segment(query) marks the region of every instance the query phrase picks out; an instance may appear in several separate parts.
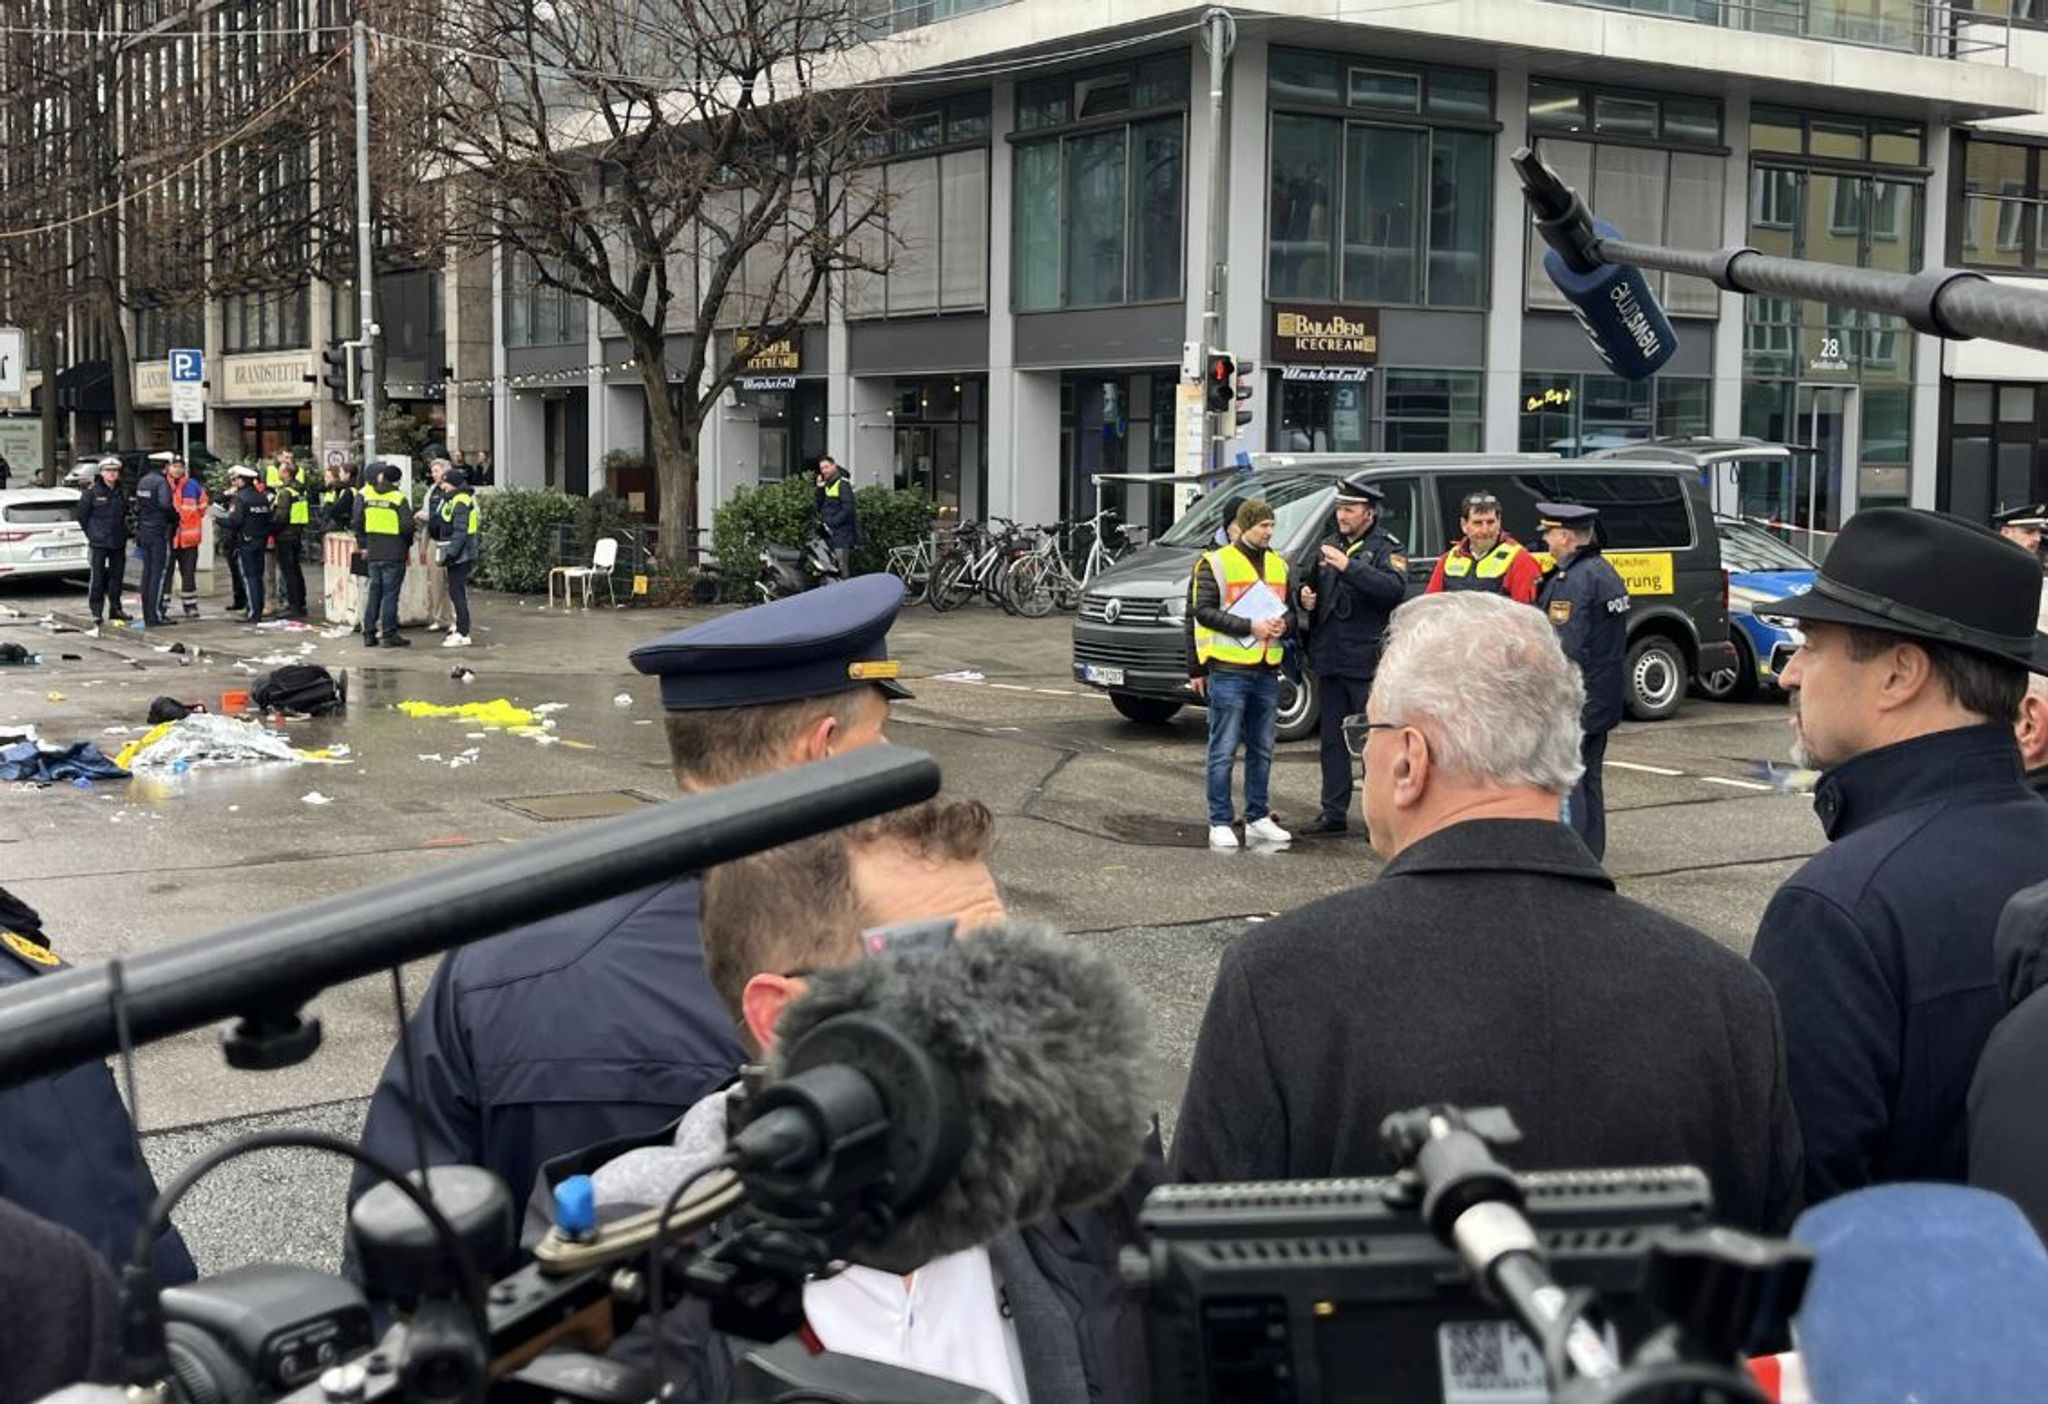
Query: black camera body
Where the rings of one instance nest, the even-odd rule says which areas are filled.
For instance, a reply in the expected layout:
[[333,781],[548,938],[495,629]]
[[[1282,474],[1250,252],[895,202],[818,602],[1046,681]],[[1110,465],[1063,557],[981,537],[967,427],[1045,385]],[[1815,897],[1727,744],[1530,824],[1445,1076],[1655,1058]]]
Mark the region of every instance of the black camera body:
[[225,1400],[269,1400],[316,1380],[324,1370],[363,1354],[376,1342],[371,1313],[362,1291],[344,1279],[289,1265],[256,1263],[162,1292],[167,1341],[174,1370],[183,1382],[202,1376],[213,1382]]

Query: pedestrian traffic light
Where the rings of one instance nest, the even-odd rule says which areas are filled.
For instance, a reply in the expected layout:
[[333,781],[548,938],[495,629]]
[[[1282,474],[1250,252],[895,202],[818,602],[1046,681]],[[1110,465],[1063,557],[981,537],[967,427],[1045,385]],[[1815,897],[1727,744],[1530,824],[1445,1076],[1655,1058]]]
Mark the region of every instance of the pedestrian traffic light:
[[320,355],[326,368],[321,377],[323,383],[337,402],[345,404],[355,402],[356,388],[351,344],[340,340],[332,340]]
[[1231,413],[1236,400],[1237,362],[1229,352],[1212,350],[1207,357],[1205,404],[1210,413],[1220,415]]
[[1241,429],[1252,421],[1254,414],[1250,404],[1254,394],[1253,378],[1256,370],[1255,361],[1244,359],[1235,362],[1234,404],[1235,408],[1235,426]]

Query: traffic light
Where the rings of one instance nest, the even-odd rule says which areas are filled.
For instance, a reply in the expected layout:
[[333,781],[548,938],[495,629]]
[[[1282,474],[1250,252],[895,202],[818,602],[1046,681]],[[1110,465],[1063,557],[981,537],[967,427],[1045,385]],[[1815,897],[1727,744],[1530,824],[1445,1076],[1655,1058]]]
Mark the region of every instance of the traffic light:
[[1211,414],[1222,415],[1232,412],[1237,397],[1236,392],[1237,362],[1229,352],[1211,350],[1206,360],[1206,407]]
[[357,393],[351,343],[334,339],[320,354],[325,368],[321,380],[338,403],[348,404],[356,401]]
[[1252,421],[1254,414],[1250,406],[1254,393],[1253,379],[1256,368],[1255,362],[1248,359],[1236,361],[1234,390],[1235,426],[1241,429]]

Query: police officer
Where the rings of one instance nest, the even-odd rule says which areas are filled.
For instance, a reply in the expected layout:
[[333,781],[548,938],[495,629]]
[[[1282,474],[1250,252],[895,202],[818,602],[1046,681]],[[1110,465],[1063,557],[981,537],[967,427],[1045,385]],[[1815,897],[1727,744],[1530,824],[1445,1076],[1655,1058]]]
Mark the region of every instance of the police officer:
[[84,488],[76,508],[76,519],[87,537],[90,562],[89,606],[93,617],[93,630],[96,634],[104,617],[123,624],[129,620],[121,605],[125,568],[125,553],[128,536],[129,497],[120,484],[122,465],[120,458],[108,455],[99,462],[97,478]]
[[1597,509],[1577,504],[1536,503],[1540,529],[1557,565],[1544,581],[1537,600],[1555,628],[1564,651],[1580,668],[1587,693],[1582,712],[1581,758],[1586,771],[1567,801],[1567,818],[1597,859],[1604,856],[1605,828],[1602,770],[1608,735],[1621,719],[1624,703],[1624,661],[1627,645],[1627,615],[1632,603],[1626,585],[1603,555],[1596,539]]
[[[75,1232],[89,1242],[117,1270],[129,1262],[136,1234],[157,1191],[146,1167],[138,1162],[136,1132],[105,1061],[94,1059],[58,1074],[0,1089],[0,1198]],[[0,988],[29,983],[68,967],[51,949],[38,913],[4,889],[0,889]],[[197,1275],[193,1260],[174,1227],[155,1244],[155,1264],[161,1283],[190,1282]]]
[[1339,481],[1334,509],[1337,531],[1323,538],[1308,580],[1299,589],[1298,602],[1307,622],[1307,657],[1320,691],[1321,802],[1317,819],[1295,831],[1307,835],[1344,833],[1347,829],[1355,766],[1343,736],[1343,718],[1364,712],[1389,614],[1405,597],[1407,564],[1400,540],[1377,524],[1383,492],[1377,485],[1355,475]]
[[[2048,528],[2048,505],[2033,503],[2009,509],[2004,509],[1994,514],[1992,521],[2001,536],[2029,553],[2039,562],[2044,528]],[[2037,627],[2048,631],[2048,577],[2044,577],[2041,599],[2037,608]]]
[[273,526],[276,569],[283,596],[284,616],[289,619],[303,621],[307,618],[306,590],[302,566],[304,534],[312,522],[312,512],[306,489],[301,485],[295,463],[287,457],[278,467],[279,486],[273,496]]
[[354,528],[367,557],[367,583],[363,597],[361,624],[365,646],[408,647],[412,641],[399,632],[399,606],[412,536],[409,501],[399,486],[401,476],[397,466],[382,462],[371,466],[370,485],[363,488],[356,499]]
[[[398,1165],[414,1165],[413,1116],[419,1116],[431,1162],[479,1164],[499,1175],[523,1203],[543,1162],[615,1137],[646,1133],[678,1117],[746,1060],[733,1021],[707,976],[698,928],[698,880],[685,874],[456,951],[441,965],[409,1028],[422,1082],[415,1087],[401,1049],[395,1049],[372,1100],[362,1138],[364,1148]],[[902,602],[902,585],[891,575],[870,575],[719,617],[644,645],[630,655],[635,669],[659,678],[670,755],[679,789],[696,792],[881,741],[891,699],[910,696],[895,680],[898,665],[887,657],[886,635]],[[359,1172],[352,1198],[374,1182]]]
[[227,526],[235,544],[234,556],[246,609],[243,618],[250,623],[261,623],[265,598],[264,568],[273,524],[273,499],[259,484],[259,476],[254,468],[237,464],[229,470],[234,487],[229,499]]
[[176,508],[166,472],[177,456],[168,452],[152,455],[135,488],[132,525],[142,558],[140,600],[144,627],[165,625],[168,621],[164,613],[170,544],[177,522]]

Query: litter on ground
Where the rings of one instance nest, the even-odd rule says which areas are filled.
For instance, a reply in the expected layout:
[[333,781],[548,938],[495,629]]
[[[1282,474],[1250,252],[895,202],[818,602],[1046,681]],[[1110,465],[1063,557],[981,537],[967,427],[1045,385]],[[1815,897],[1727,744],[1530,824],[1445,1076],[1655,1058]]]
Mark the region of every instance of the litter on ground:
[[622,692],[614,697],[614,705],[622,708],[631,706],[633,701],[631,694]]
[[536,716],[547,716],[559,711],[566,710],[569,704],[559,702],[547,702],[535,706],[530,709]]
[[316,790],[308,793],[302,797],[302,802],[311,805],[325,805],[331,803],[331,799]]
[[83,741],[62,747],[48,746],[32,738],[0,747],[0,781],[19,781],[69,782],[89,790],[94,780],[124,780],[129,778],[128,770],[105,756],[93,742]]
[[397,706],[402,713],[417,718],[456,718],[487,727],[504,728],[531,726],[536,718],[531,711],[517,706],[508,699],[500,697],[489,701],[447,705],[415,700],[400,701]]
[[116,763],[138,771],[170,771],[177,774],[192,768],[268,763],[339,762],[347,756],[346,747],[312,751],[295,748],[287,738],[255,722],[213,713],[195,713],[181,719],[160,724],[122,749]]

